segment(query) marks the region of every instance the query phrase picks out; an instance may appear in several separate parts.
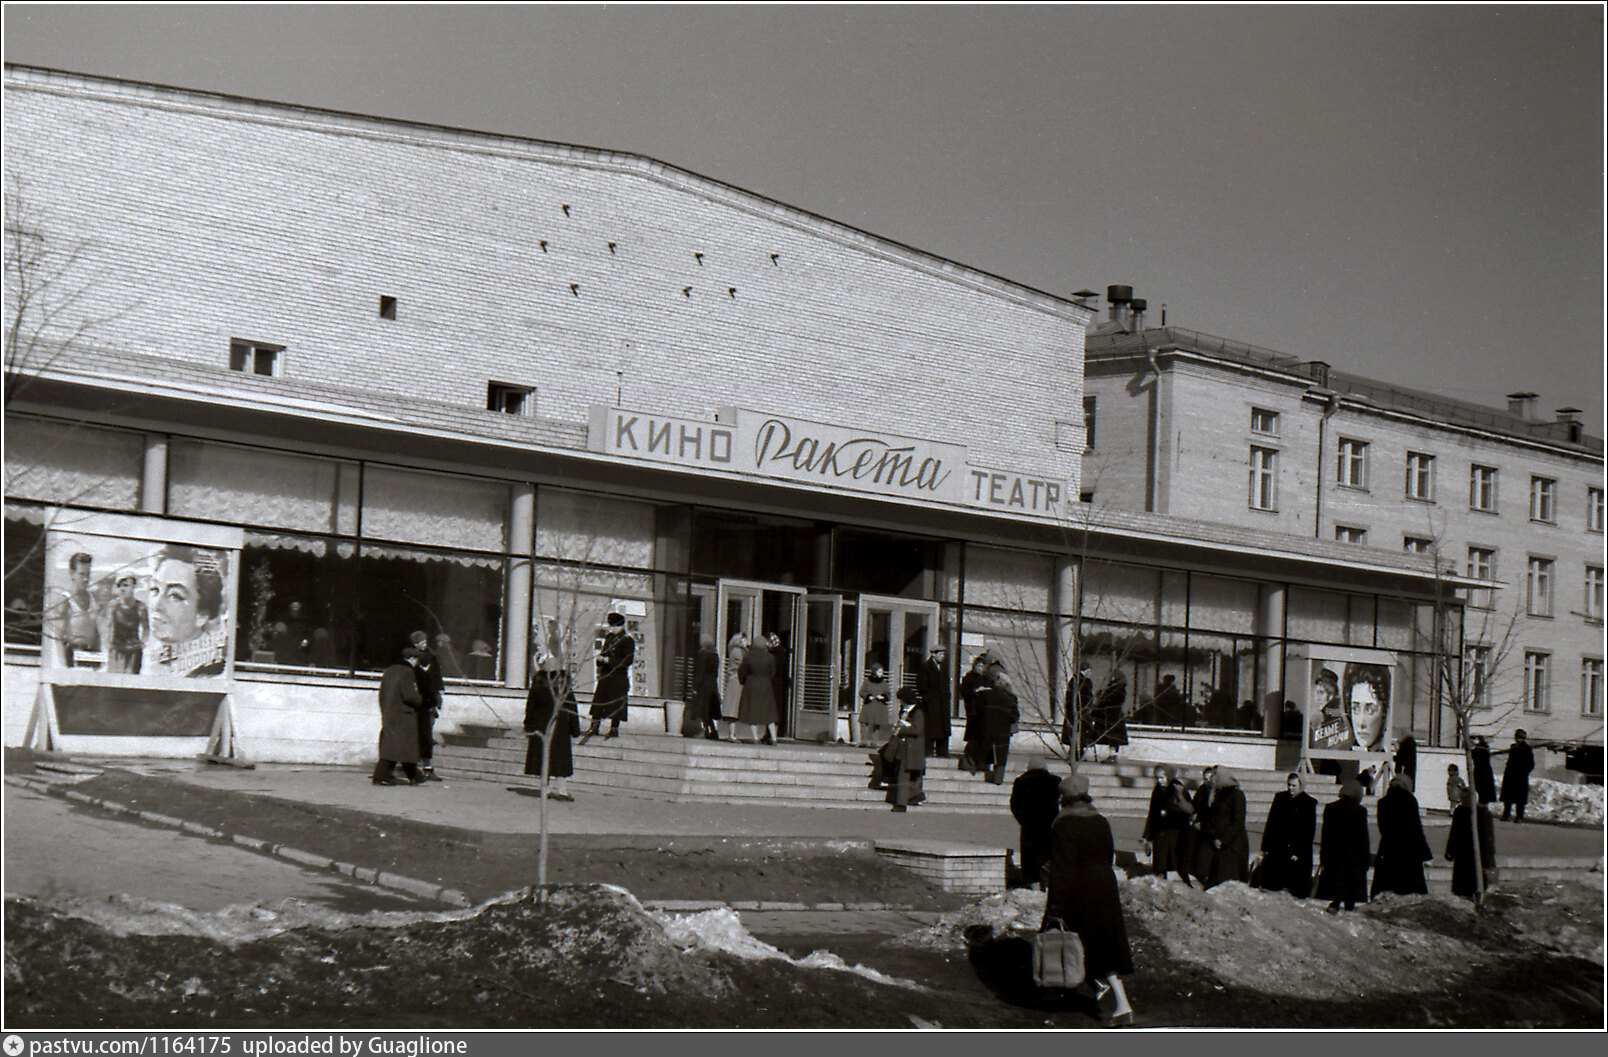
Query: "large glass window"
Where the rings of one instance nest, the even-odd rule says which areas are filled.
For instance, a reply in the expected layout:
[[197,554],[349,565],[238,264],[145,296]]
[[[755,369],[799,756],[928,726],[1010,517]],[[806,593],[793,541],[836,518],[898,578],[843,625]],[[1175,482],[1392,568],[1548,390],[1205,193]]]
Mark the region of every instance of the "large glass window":
[[44,526],[48,512],[43,508],[7,503],[4,535],[5,643],[26,646],[39,646],[43,624],[45,564]]
[[[934,541],[840,528],[833,535],[833,550],[835,561],[834,586],[847,590],[931,600],[938,598],[938,574],[942,559],[942,545]],[[970,602],[972,563],[975,555],[968,553],[968,598]],[[1041,578],[1037,589],[1042,592],[1046,581]]]
[[693,520],[691,547],[692,572],[706,576],[799,585],[824,585],[830,576],[827,561],[831,544],[831,531],[807,521],[698,509]]
[[7,414],[4,454],[6,500],[32,500],[45,503],[133,511],[139,507],[145,441],[142,433]]
[[510,502],[510,487],[502,482],[369,465],[363,479],[361,532],[365,538],[392,540],[417,545],[450,547],[502,553],[505,549],[505,528]]
[[169,448],[168,512],[174,516],[254,526],[323,533],[355,534],[358,483],[357,464],[226,444],[174,439]]

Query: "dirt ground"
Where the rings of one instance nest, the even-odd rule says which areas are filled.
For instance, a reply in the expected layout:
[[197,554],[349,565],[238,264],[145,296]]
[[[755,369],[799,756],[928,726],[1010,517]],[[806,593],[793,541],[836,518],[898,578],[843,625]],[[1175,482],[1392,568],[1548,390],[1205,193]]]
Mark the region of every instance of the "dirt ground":
[[[146,905],[71,906],[8,899],[5,908],[5,1012],[9,1026],[642,1027],[1098,1027],[1103,1011],[1082,995],[1040,991],[1029,975],[1030,936],[1042,912],[1042,894],[1020,891],[970,904],[870,855],[821,842],[796,846],[773,841],[667,841],[664,849],[631,838],[565,836],[554,840],[552,899],[517,892],[472,911],[352,917],[325,910],[286,915],[248,906],[206,916]],[[1141,1026],[1308,1027],[1603,1027],[1602,883],[1531,881],[1503,886],[1477,916],[1464,901],[1438,896],[1394,898],[1332,916],[1317,905],[1229,884],[1205,893],[1141,876],[1121,883],[1136,972],[1127,982]],[[534,851],[467,831],[185,786],[177,782],[109,771],[77,787],[93,795],[457,887],[482,900],[533,882]],[[682,917],[643,911],[638,898],[887,902],[945,912],[934,926],[912,933],[785,937],[774,950],[746,935],[729,911]]]

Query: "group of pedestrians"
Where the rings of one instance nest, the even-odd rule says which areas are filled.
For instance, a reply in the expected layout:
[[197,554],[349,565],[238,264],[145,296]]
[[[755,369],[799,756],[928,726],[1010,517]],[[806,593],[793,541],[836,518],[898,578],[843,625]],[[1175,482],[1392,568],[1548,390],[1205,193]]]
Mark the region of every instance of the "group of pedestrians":
[[1199,784],[1191,793],[1172,767],[1159,765],[1154,769],[1154,782],[1141,839],[1154,873],[1163,877],[1173,872],[1188,885],[1192,877],[1207,888],[1231,880],[1244,882],[1249,879],[1249,842],[1246,826],[1246,800],[1236,777],[1224,767],[1206,767]]
[[738,742],[737,726],[747,726],[752,743],[774,745],[781,716],[779,702],[787,700],[790,680],[786,663],[779,663],[778,655],[782,650],[781,638],[773,632],[752,641],[744,634],[733,634],[727,645],[725,684],[721,682],[722,663],[713,636],[703,635],[694,665],[691,695],[685,703],[681,732],[683,736]]
[[[409,645],[403,648],[400,659],[384,670],[378,695],[382,721],[377,764],[370,778],[374,785],[391,786],[401,784],[420,785],[430,781],[440,781],[433,768],[434,725],[442,704],[444,689],[440,660],[430,648],[427,634],[422,630],[411,633]],[[400,765],[403,777],[399,782],[395,773]]]
[[960,679],[959,692],[965,713],[964,744],[958,767],[973,774],[981,773],[986,781],[1001,786],[1008,761],[1010,738],[1020,717],[1019,703],[1013,683],[998,655],[992,650],[986,650],[974,658],[970,670]]

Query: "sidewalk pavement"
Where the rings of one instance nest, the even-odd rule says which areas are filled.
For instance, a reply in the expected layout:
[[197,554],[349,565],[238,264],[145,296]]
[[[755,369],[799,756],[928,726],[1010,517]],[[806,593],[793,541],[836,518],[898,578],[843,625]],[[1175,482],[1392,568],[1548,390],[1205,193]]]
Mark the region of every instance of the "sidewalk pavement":
[[[680,803],[631,795],[572,789],[575,802],[549,801],[549,834],[616,834],[633,836],[903,840],[939,840],[998,849],[1015,849],[1020,841],[1017,824],[1005,811],[997,815],[948,813],[921,806],[902,814],[878,808],[858,809]],[[249,770],[188,760],[104,760],[104,764],[212,788],[386,814],[417,821],[494,833],[531,834],[539,832],[538,799],[500,782],[464,779],[416,786],[373,786],[366,769],[345,766],[260,764]],[[1497,853],[1501,857],[1601,858],[1605,854],[1603,828],[1496,822]],[[1117,850],[1130,851],[1138,845],[1143,819],[1110,818]],[[1431,814],[1425,818],[1426,837],[1438,857],[1444,849],[1450,820]],[[1258,845],[1262,819],[1248,819],[1253,853]]]

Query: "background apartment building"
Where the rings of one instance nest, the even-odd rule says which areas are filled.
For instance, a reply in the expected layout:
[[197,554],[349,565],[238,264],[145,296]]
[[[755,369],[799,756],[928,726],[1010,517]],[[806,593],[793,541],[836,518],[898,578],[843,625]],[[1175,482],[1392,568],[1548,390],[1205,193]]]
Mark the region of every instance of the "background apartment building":
[[[1604,471],[1602,439],[1586,435],[1576,409],[1560,409],[1552,420],[1538,418],[1534,394],[1514,393],[1506,410],[1455,401],[1344,373],[1330,365],[1174,327],[1145,328],[1142,302],[1125,287],[1112,287],[1108,317],[1088,337],[1084,404],[1087,433],[1083,491],[1094,507],[1167,513],[1339,542],[1363,549],[1431,555],[1441,569],[1490,582],[1490,588],[1470,590],[1463,625],[1466,683],[1460,690],[1482,704],[1475,727],[1500,748],[1517,727],[1536,738],[1601,746],[1603,738]],[[1419,738],[1445,744],[1455,730],[1444,710],[1414,732]]]

